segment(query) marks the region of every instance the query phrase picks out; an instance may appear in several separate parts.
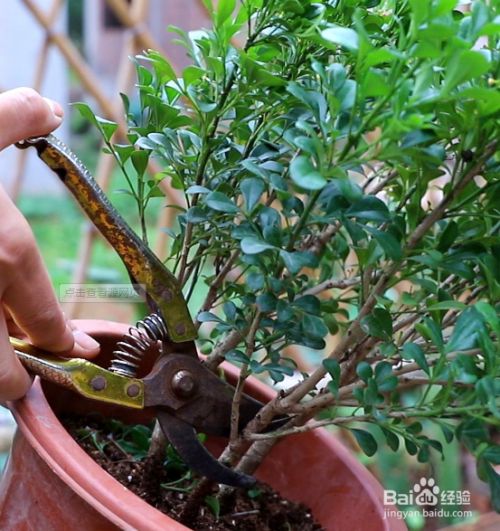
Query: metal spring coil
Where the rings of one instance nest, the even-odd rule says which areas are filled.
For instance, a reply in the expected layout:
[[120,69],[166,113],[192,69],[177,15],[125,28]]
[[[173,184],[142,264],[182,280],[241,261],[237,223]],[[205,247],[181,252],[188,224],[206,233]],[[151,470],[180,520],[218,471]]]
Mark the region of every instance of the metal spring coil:
[[137,322],[136,327],[130,327],[128,333],[116,344],[116,348],[113,352],[113,358],[109,370],[117,374],[129,377],[135,377],[140,362],[145,352],[154,344],[158,341],[162,341],[167,340],[168,336],[166,325],[162,317],[158,314],[154,313]]

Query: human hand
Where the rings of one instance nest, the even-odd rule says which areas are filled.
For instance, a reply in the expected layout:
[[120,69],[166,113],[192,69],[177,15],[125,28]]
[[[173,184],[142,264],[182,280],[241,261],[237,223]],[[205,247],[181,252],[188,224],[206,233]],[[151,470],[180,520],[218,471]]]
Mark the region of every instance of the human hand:
[[[58,303],[47,272],[32,232],[26,220],[9,198],[5,191],[0,186],[0,401],[18,399],[25,394],[31,383],[30,377],[22,366],[9,342],[9,333],[24,336],[33,344],[41,348],[69,357],[92,357],[99,352],[99,344],[89,336],[73,327],[65,317]],[[62,123],[63,111],[60,105],[39,95],[35,90],[20,87],[0,94],[0,150],[16,142],[29,137],[48,134]]]

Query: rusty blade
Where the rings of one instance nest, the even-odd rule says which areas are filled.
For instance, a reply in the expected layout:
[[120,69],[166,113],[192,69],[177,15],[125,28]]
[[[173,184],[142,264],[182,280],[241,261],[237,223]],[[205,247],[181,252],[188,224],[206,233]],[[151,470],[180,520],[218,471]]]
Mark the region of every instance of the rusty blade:
[[255,484],[256,480],[252,477],[235,471],[225,466],[215,459],[200,442],[197,437],[196,432],[192,426],[166,411],[158,409],[157,412],[157,417],[164,434],[177,451],[186,464],[193,470],[199,474],[217,483],[236,487],[249,488]]

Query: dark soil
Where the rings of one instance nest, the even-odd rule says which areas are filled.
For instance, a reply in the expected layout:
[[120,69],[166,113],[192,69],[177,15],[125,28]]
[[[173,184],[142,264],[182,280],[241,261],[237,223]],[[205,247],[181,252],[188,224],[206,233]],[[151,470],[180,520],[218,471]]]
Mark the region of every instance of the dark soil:
[[[178,459],[174,456],[162,463],[152,463],[139,452],[134,451],[137,447],[116,435],[110,423],[100,417],[88,416],[79,418],[75,417],[61,419],[69,432],[86,452],[105,470],[121,483],[155,508],[195,530],[204,531],[212,530],[217,531],[231,530],[248,531],[316,531],[323,529],[315,522],[309,509],[303,505],[289,501],[283,498],[268,485],[260,484],[250,491],[236,489],[230,499],[225,498],[217,508],[216,487],[202,495],[198,510],[192,514],[192,500],[189,505],[190,509],[186,511],[186,503],[193,488],[198,482]],[[219,517],[214,516],[219,508]]]

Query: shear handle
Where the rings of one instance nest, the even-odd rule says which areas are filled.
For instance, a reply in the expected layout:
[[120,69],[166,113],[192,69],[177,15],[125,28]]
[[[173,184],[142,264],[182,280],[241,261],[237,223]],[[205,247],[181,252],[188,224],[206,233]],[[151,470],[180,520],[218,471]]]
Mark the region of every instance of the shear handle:
[[78,358],[63,358],[52,355],[21,340],[11,337],[10,342],[22,364],[31,374],[39,376],[43,379],[72,390],[85,397],[102,402],[112,403],[125,407],[140,409],[144,408],[144,385],[141,379],[130,378],[113,373],[87,360]]
[[154,302],[153,310],[159,310],[166,323],[170,337],[176,343],[194,340],[198,333],[193,323],[179,283],[175,277],[142,241],[126,222],[109,201],[103,191],[83,164],[62,142],[52,135],[28,139],[16,144],[18,148],[25,149],[31,146],[35,147],[39,156],[45,164],[55,172],[66,187],[74,196],[89,218],[118,253],[134,283],[142,286],[147,298]]

